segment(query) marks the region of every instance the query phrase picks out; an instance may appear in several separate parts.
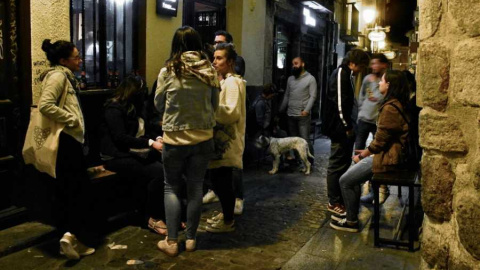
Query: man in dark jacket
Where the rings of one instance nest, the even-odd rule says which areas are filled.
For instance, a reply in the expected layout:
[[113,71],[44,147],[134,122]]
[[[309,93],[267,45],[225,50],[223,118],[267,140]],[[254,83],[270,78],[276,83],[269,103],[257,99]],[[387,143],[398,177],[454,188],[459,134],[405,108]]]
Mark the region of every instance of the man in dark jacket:
[[327,172],[327,187],[329,202],[327,210],[335,214],[344,217],[346,213],[339,183],[340,176],[348,169],[351,164],[352,153],[355,140],[355,128],[358,110],[354,90],[354,80],[351,78],[369,64],[369,56],[362,50],[355,49],[347,53],[347,54],[339,67],[333,71],[329,79],[329,84],[325,106],[322,116],[322,132],[331,138],[331,150]]

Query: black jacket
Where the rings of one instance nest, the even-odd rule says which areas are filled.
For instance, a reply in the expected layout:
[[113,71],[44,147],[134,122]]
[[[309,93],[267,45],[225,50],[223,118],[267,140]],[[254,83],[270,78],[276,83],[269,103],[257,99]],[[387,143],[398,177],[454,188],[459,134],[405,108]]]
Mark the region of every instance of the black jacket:
[[137,117],[139,116],[134,109],[129,112],[126,107],[117,102],[110,102],[105,105],[104,118],[100,129],[101,135],[101,153],[110,157],[125,157],[130,156],[129,151],[130,148],[148,148],[149,138],[137,138],[135,137],[137,133],[139,125]]
[[[354,92],[353,82],[351,78],[352,73],[347,65],[341,65],[333,71],[329,79],[327,92],[326,95],[326,100],[324,104],[325,107],[322,113],[322,132],[332,139],[342,139],[346,137],[346,131],[353,129],[356,125],[358,110]],[[340,77],[338,76],[341,69]],[[340,85],[338,83],[340,78]]]

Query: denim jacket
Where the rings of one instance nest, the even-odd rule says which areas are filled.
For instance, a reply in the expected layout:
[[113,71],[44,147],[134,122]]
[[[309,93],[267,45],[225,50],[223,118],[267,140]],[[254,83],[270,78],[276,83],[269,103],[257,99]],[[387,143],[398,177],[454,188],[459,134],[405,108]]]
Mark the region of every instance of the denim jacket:
[[215,112],[218,107],[219,99],[219,89],[215,87],[206,84],[194,76],[182,76],[180,81],[173,72],[169,73],[165,67],[161,69],[158,77],[157,86],[155,97],[155,108],[159,111],[162,118],[163,131],[178,131],[194,129],[212,129],[215,125]]

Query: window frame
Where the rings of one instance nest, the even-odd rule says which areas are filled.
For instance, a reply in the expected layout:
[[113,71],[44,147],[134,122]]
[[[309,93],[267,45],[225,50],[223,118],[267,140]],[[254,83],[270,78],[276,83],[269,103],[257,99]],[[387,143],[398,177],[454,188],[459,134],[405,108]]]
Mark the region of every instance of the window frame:
[[[77,48],[82,52],[82,59],[83,63],[81,71],[85,71],[90,68],[85,65],[86,49],[85,39],[86,35],[86,28],[82,26],[85,21],[86,16],[92,16],[93,40],[94,47],[93,52],[93,64],[91,68],[94,76],[87,81],[87,90],[98,89],[108,89],[109,71],[119,71],[120,78],[126,77],[131,71],[139,71],[140,67],[139,36],[141,31],[135,31],[141,23],[142,16],[140,10],[143,4],[139,1],[131,0],[132,14],[131,22],[126,21],[127,14],[126,12],[127,0],[123,1],[123,24],[118,24],[117,19],[117,7],[118,3],[114,0],[93,0],[92,6],[93,12],[86,14],[85,4],[86,0],[70,0],[70,40],[74,43],[77,41],[74,36],[75,32],[75,24],[78,24],[78,30],[82,35],[81,48]],[[113,63],[111,67],[108,66],[107,37],[107,28],[109,25],[107,21],[107,1],[113,1],[114,8],[113,15],[113,44]],[[122,50],[123,64],[119,63],[118,56],[118,27],[123,27],[122,41],[124,45]],[[126,45],[127,39],[131,39],[131,66],[127,66],[127,53],[128,49]],[[74,15],[79,14],[75,9],[75,3],[79,3],[81,11],[81,22],[77,21]],[[127,33],[127,23],[131,23],[132,32]]]

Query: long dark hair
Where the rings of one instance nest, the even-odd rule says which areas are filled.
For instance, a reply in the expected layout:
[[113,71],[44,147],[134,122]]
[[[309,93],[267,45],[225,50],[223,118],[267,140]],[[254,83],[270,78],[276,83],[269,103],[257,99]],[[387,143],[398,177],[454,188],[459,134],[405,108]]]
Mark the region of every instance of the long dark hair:
[[106,105],[110,104],[115,102],[120,104],[126,108],[130,112],[134,108],[141,111],[143,108],[143,104],[145,97],[145,93],[142,81],[137,79],[133,76],[128,76],[123,80],[117,88],[112,98],[109,99],[106,103]]
[[70,57],[73,51],[76,47],[73,43],[63,40],[56,41],[56,42],[52,44],[50,39],[45,39],[42,43],[42,49],[46,54],[47,58],[50,62],[51,66],[59,65],[60,63],[60,59],[66,59]]
[[169,73],[173,70],[177,78],[180,78],[184,64],[181,60],[181,56],[184,52],[189,51],[196,51],[201,54],[202,60],[207,58],[202,51],[203,48],[201,38],[199,34],[196,30],[189,26],[182,26],[176,30],[172,42],[170,57],[166,62],[167,70]]
[[409,101],[410,95],[410,90],[407,78],[403,72],[398,70],[388,70],[385,74],[385,81],[389,83],[388,91],[384,99],[384,103],[393,98],[396,98],[402,104],[403,108],[406,108]]

